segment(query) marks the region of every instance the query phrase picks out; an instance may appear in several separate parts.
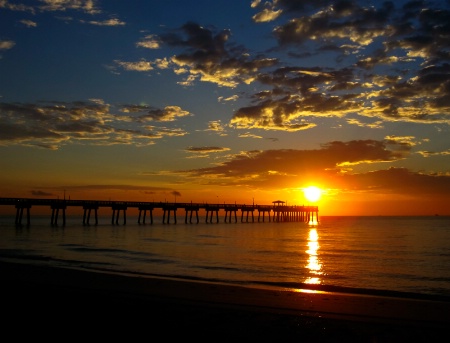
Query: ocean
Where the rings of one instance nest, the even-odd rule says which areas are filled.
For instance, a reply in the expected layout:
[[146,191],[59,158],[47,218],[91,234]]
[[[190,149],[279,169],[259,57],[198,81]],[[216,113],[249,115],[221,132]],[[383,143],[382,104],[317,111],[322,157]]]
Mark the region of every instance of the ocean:
[[32,215],[30,225],[15,226],[15,215],[0,215],[0,260],[4,261],[81,269],[97,272],[117,273],[142,277],[164,277],[258,287],[300,289],[332,289],[338,291],[439,297],[450,297],[450,217],[444,216],[422,217],[320,217],[318,223],[291,222],[272,222],[266,217],[264,222],[225,222],[219,212],[219,223],[206,223],[202,216],[199,223],[187,224],[180,217],[177,223],[164,224],[161,217],[154,217],[153,223],[139,224],[137,216],[128,216],[126,223],[112,224],[110,216],[101,216],[97,225],[83,225],[81,216],[68,216],[65,225],[51,225],[50,216]]

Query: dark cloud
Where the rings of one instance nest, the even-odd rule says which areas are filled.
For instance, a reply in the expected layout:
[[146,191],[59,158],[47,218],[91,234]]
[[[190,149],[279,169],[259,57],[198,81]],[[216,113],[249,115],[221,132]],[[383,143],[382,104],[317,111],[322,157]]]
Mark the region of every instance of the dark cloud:
[[326,116],[343,116],[348,112],[358,110],[358,104],[352,99],[353,95],[349,94],[345,96],[328,96],[324,94],[310,93],[305,89],[305,97],[298,94],[285,94],[281,97],[276,96],[270,97],[269,93],[259,94],[260,99],[264,95],[264,99],[255,105],[241,108],[234,113],[231,123],[241,128],[256,128],[275,129],[289,131],[295,131],[312,128],[317,125],[310,121],[313,117]]
[[[145,145],[154,144],[153,140],[168,136],[181,136],[187,133],[183,130],[176,128],[158,127],[146,125],[141,125],[137,128],[132,123],[142,123],[152,120],[162,122],[169,122],[190,114],[176,106],[168,106],[163,109],[159,109],[140,106],[122,106],[121,111],[128,113],[127,117],[110,112],[112,107],[99,100],[94,100],[90,102],[58,102],[29,104],[17,103],[0,103],[0,141],[5,145],[21,144],[52,149],[57,149],[64,144],[86,144],[86,142],[96,145],[124,144]],[[133,116],[134,112],[148,112],[137,117]]]
[[346,142],[336,141],[324,144],[321,149],[313,150],[298,150],[292,149],[257,151],[250,151],[236,155],[228,161],[212,167],[181,171],[204,184],[244,186],[270,189],[291,188],[296,184],[300,185],[313,180],[327,188],[332,189],[357,190],[369,192],[382,190],[389,193],[400,192],[422,192],[428,194],[447,194],[450,190],[450,177],[446,175],[438,175],[413,172],[403,168],[390,168],[383,170],[360,173],[352,172],[352,167],[361,164],[371,164],[377,162],[394,162],[405,158],[410,152],[412,145],[394,140],[379,141],[371,140],[359,140]]
[[132,119],[138,122],[155,121],[163,122],[174,121],[179,118],[187,116],[191,116],[192,114],[182,109],[178,106],[167,106],[163,109],[157,108],[151,106],[137,105],[122,105],[121,110],[126,113],[143,113],[136,117]]
[[372,192],[376,192],[381,191],[390,193],[405,194],[409,194],[426,197],[434,195],[448,196],[450,189],[450,177],[445,175],[428,174],[412,172],[405,168],[390,168],[385,170],[381,170],[358,174],[346,175],[342,176],[343,184],[352,189],[366,190]]
[[38,196],[40,197],[45,196],[43,197],[48,196],[53,196],[54,194],[46,192],[39,190],[32,190],[31,193],[34,196]]
[[216,166],[208,168],[203,168],[191,171],[194,175],[209,174],[220,175],[226,177],[242,177],[250,174],[267,173],[272,170],[278,173],[299,176],[304,172],[315,171],[324,171],[330,169],[339,170],[339,165],[347,163],[355,163],[373,161],[393,161],[404,156],[395,150],[397,143],[393,141],[389,142],[389,146],[394,149],[388,149],[388,144],[385,142],[369,140],[363,140],[361,141],[339,142],[331,142],[323,145],[321,149],[315,150],[300,150],[290,149],[276,150],[254,151],[240,154],[228,161]]
[[390,17],[394,6],[389,2],[385,2],[381,8],[359,6],[354,2],[341,2],[325,7],[319,12],[312,16],[308,15],[302,16],[300,12],[298,17],[291,20],[288,23],[278,27],[273,31],[280,45],[293,44],[301,44],[312,39],[316,39],[322,42],[326,42],[333,39],[345,40],[362,45],[366,45],[370,43],[377,37],[387,34],[388,28],[386,24]]
[[188,152],[197,153],[204,153],[219,152],[231,150],[229,148],[213,146],[207,146],[205,147],[189,147],[185,150]]
[[[224,30],[217,32],[214,29],[203,27],[197,23],[189,22],[184,25],[179,30],[160,35],[157,40],[162,44],[174,47],[183,47],[185,51],[177,54],[171,59],[176,67],[188,68],[190,77],[203,81],[212,82],[222,86],[234,87],[242,82],[246,82],[254,78],[255,72],[261,69],[273,66],[277,63],[276,59],[262,58],[250,58],[247,51],[243,47],[232,44],[229,41],[231,34],[230,30]],[[188,85],[191,81],[184,83]]]

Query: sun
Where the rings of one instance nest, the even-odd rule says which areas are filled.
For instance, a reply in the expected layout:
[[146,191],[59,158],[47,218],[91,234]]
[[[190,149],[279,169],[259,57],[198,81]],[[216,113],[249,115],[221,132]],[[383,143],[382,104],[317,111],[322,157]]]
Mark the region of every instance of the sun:
[[309,186],[303,190],[304,192],[304,194],[307,200],[311,202],[315,202],[319,200],[321,196],[321,190],[317,187],[313,186]]

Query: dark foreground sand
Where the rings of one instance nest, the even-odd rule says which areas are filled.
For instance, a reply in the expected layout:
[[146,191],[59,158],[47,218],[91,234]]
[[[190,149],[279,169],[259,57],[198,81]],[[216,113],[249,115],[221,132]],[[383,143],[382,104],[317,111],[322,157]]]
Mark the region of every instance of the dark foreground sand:
[[216,342],[264,341],[291,342],[447,342],[450,337],[450,301],[357,295],[329,292],[310,293],[290,291],[256,289],[155,278],[146,278],[123,276],[0,262],[1,303],[0,307],[2,336],[21,341],[25,339],[74,342],[80,340],[148,341],[189,340]]

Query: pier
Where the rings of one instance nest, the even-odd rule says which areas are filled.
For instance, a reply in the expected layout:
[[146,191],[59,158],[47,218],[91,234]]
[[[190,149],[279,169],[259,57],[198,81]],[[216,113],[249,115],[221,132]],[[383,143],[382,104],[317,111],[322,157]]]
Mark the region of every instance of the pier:
[[[90,225],[92,210],[94,214],[94,224],[98,225],[98,208],[108,208],[112,210],[111,219],[111,224],[126,224],[127,217],[126,212],[130,207],[138,210],[138,223],[146,224],[147,212],[153,225],[153,212],[156,208],[163,212],[162,220],[163,224],[177,223],[177,210],[184,210],[184,224],[200,223],[199,211],[203,211],[205,215],[205,223],[220,223],[220,217],[219,212],[224,212],[223,223],[237,223],[240,214],[240,223],[272,221],[277,222],[319,222],[317,206],[299,206],[295,205],[287,206],[281,201],[275,201],[270,205],[223,204],[191,203],[146,202],[124,201],[42,199],[32,198],[0,198],[0,205],[8,206],[14,206],[16,210],[15,225],[23,225],[24,211],[26,212],[26,225],[31,225],[31,207],[44,206],[51,208],[50,225],[58,225],[60,213],[62,214],[62,225],[66,225],[66,210],[71,207],[78,207],[83,209],[83,216],[82,221],[83,225]],[[255,219],[255,212],[258,217]]]

